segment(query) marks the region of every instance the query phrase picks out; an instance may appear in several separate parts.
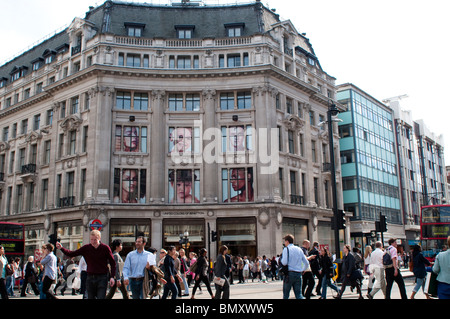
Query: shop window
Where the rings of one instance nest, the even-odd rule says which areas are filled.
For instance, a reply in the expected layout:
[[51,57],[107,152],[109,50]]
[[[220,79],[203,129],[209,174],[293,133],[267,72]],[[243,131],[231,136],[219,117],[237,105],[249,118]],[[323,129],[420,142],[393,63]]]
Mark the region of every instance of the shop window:
[[228,126],[230,127],[223,126],[221,127],[222,137],[222,152],[235,152],[252,150],[252,125],[240,126]]
[[168,181],[169,179],[169,203],[185,204],[188,203],[200,203],[200,170],[183,169],[179,170],[169,170]]
[[169,147],[168,151],[172,154],[181,154],[200,153],[200,128],[194,127],[169,127]]
[[113,198],[114,203],[146,203],[146,169],[124,169],[116,168],[114,171],[114,188],[113,192],[114,200]]
[[222,169],[222,200],[224,203],[233,202],[254,202],[253,172],[253,168],[249,167],[250,168],[240,168]]
[[140,152],[147,153],[147,127],[132,126],[128,126],[116,125],[115,136],[115,151],[134,152]]

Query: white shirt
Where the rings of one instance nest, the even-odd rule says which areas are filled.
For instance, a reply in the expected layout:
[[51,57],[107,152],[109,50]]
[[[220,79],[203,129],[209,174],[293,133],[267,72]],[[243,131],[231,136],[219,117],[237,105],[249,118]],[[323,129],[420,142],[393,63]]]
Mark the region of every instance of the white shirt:
[[148,262],[150,266],[156,266],[156,255],[152,253],[151,252],[148,256],[147,261]]
[[375,266],[378,267],[382,268],[384,267],[383,262],[383,257],[384,253],[380,248],[376,248],[371,254],[370,259],[370,264]]

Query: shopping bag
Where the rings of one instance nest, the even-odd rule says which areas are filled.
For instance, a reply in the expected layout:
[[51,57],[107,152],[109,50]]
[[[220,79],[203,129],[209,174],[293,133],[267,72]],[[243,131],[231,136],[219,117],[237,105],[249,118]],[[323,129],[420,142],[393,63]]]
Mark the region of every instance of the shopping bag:
[[427,272],[427,273],[424,292],[430,296],[433,297],[437,297],[437,289],[438,283],[436,277],[437,279],[437,275],[433,272]]

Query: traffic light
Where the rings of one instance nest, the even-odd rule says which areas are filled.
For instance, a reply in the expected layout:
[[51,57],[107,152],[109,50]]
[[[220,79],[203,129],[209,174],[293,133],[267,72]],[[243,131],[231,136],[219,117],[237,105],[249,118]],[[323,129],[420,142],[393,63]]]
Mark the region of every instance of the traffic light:
[[387,221],[386,216],[380,214],[380,231],[382,232],[386,232],[387,230]]
[[50,243],[54,246],[56,247],[56,243],[58,239],[57,240],[57,235],[55,234],[50,234],[49,237],[49,243]]
[[337,221],[338,230],[339,229],[345,229],[346,227],[345,212],[342,210],[338,210]]
[[211,231],[211,241],[213,242],[217,241],[217,232],[215,231]]

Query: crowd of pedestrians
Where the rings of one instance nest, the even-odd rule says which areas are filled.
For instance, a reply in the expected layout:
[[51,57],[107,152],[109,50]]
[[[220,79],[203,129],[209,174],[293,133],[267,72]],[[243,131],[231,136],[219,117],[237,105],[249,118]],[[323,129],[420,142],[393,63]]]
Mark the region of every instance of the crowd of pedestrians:
[[[362,254],[359,246],[352,249],[349,245],[344,245],[342,262],[338,277],[334,258],[326,245],[319,245],[318,241],[311,245],[310,241],[295,242],[294,236],[289,234],[284,237],[284,248],[281,255],[269,258],[264,255],[253,258],[239,255],[231,256],[227,246],[219,246],[217,258],[208,260],[208,251],[203,247],[197,254],[191,251],[187,257],[184,248],[177,250],[173,245],[159,251],[153,248],[146,248],[146,239],[142,236],[137,237],[134,249],[125,256],[120,254],[123,248],[121,240],[114,240],[109,246],[101,242],[101,232],[93,230],[90,235],[90,243],[74,251],[66,249],[58,242],[55,246],[48,244],[42,245],[42,259],[35,262],[31,255],[21,270],[19,258],[8,261],[4,255],[4,249],[0,245],[0,289],[2,300],[14,296],[14,286],[22,283],[19,288],[20,296],[25,298],[27,294],[34,294],[43,299],[57,299],[57,290],[62,296],[68,287],[74,295],[79,294],[85,299],[111,299],[118,289],[124,299],[170,298],[174,299],[186,296],[194,299],[197,293],[203,293],[205,288],[212,299],[230,299],[230,287],[237,278],[239,284],[254,282],[268,283],[269,280],[283,280],[283,298],[288,299],[292,289],[296,299],[310,299],[313,295],[326,300],[328,287],[334,291],[334,298],[341,299],[346,288],[355,289],[360,299],[364,299],[362,292],[363,274],[368,278],[366,298],[371,299],[381,290],[386,299],[390,299],[392,287],[397,284],[402,299],[407,299],[405,284],[400,271],[400,259],[409,266],[417,281],[410,297],[413,300],[420,289],[425,293],[425,281],[427,273],[434,272],[438,283],[438,298],[443,299],[450,299],[450,254],[445,250],[437,255],[435,262],[431,263],[423,256],[420,246],[416,245],[409,256],[409,262],[398,252],[396,239],[390,239],[388,247],[383,247],[382,242],[376,242],[374,248],[367,246]],[[66,256],[64,263],[54,254],[57,248]],[[74,257],[82,256],[76,264]],[[335,284],[340,281],[340,288]]]

